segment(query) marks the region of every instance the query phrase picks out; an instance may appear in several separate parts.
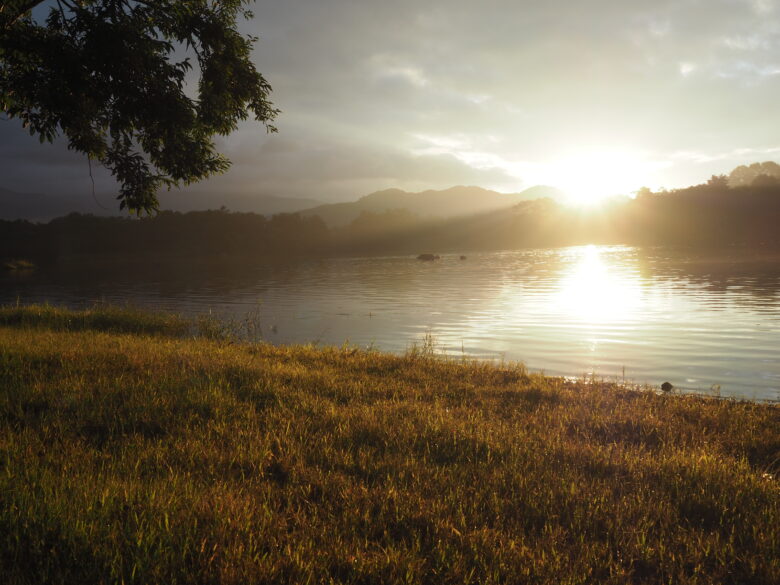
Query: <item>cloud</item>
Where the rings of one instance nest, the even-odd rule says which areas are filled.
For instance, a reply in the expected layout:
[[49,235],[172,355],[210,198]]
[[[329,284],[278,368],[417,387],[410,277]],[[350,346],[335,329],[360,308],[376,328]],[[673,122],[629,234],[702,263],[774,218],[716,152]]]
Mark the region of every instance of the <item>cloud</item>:
[[753,7],[753,9],[757,14],[762,16],[773,13],[775,10],[775,4],[774,0],[751,0],[751,4]]
[[722,44],[729,49],[737,51],[749,51],[768,50],[772,47],[772,42],[770,38],[764,35],[754,34],[749,34],[745,35],[736,35],[722,38]]
[[520,182],[500,168],[480,168],[467,164],[448,153],[414,153],[390,144],[357,144],[352,141],[321,135],[312,136],[307,134],[289,137],[273,136],[260,145],[228,151],[234,163],[234,169],[226,175],[192,188],[200,192],[212,190],[217,193],[224,189],[249,193],[312,197],[329,200],[352,200],[369,192],[383,188],[394,187],[413,189],[444,188],[457,184],[475,184],[510,190],[519,188]]
[[[268,137],[260,126],[248,123],[220,144],[234,163],[229,174],[191,188],[200,191],[282,194],[343,200],[385,187],[434,188],[466,183],[516,191],[534,178],[533,170],[582,152],[641,151],[653,160],[674,162],[663,170],[667,187],[700,181],[702,170],[724,172],[744,160],[734,149],[753,149],[756,155],[774,147],[780,114],[775,102],[780,88],[780,27],[774,17],[777,2],[766,0],[667,0],[626,2],[599,0],[584,3],[556,0],[539,3],[494,0],[478,3],[462,0],[382,0],[259,0],[253,8],[257,19],[241,26],[261,38],[254,53],[257,64],[274,88],[273,99],[283,112],[278,122],[280,134]],[[56,188],[60,178],[83,176],[83,160],[58,147],[41,147],[20,133],[2,126],[0,171],[4,181],[24,182]],[[727,154],[704,161],[676,156],[681,152]]]

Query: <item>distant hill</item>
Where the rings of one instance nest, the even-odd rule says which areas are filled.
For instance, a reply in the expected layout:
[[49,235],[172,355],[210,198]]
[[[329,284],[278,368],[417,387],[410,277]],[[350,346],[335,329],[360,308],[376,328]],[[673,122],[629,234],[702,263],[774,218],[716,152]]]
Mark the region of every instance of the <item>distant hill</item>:
[[207,193],[185,193],[171,192],[159,194],[161,209],[176,211],[187,211],[217,209],[224,206],[231,211],[242,212],[250,212],[265,215],[272,215],[282,213],[293,213],[322,204],[320,200],[304,198],[292,198],[269,195],[236,194],[218,195]]
[[473,186],[458,186],[443,190],[429,190],[416,193],[412,193],[397,189],[389,189],[369,194],[354,202],[321,205],[301,212],[303,216],[316,215],[322,218],[328,226],[335,227],[347,225],[359,217],[363,212],[380,213],[390,210],[402,209],[423,217],[450,218],[488,212],[511,207],[521,202],[546,197],[557,199],[562,197],[562,192],[554,187],[536,186],[519,193],[506,194]]
[[[98,197],[100,205],[88,194],[52,196],[40,193],[22,193],[6,189],[0,188],[0,219],[9,220],[25,219],[30,221],[43,222],[75,212],[103,216],[126,216],[127,214],[120,211],[115,198],[102,195]],[[280,213],[292,213],[318,205],[322,202],[314,199],[276,197],[275,196],[231,195],[220,196],[204,193],[192,193],[167,192],[160,194],[161,210],[188,211],[217,209],[225,205],[230,211],[251,212],[263,215],[272,215]]]
[[[164,192],[159,195],[161,209],[182,212],[226,208],[231,211],[255,213],[268,216],[283,213],[300,213],[304,216],[320,216],[330,228],[348,225],[365,212],[378,213],[393,210],[403,210],[424,218],[455,218],[505,209],[526,201],[544,198],[561,199],[563,195],[559,189],[547,186],[535,186],[518,193],[506,194],[474,186],[457,186],[444,190],[430,190],[414,193],[396,189],[377,191],[352,202],[328,204],[310,198],[291,198],[267,195]],[[113,197],[101,194],[96,202],[88,193],[55,196],[39,193],[23,193],[0,188],[0,219],[11,220],[21,219],[43,222],[75,212],[100,216],[124,216]]]
[[26,219],[34,219],[30,215],[37,213],[47,202],[45,196],[39,193],[20,193],[6,189],[0,188],[0,219],[11,220],[23,218]]
[[[592,244],[662,245],[711,247],[752,246],[758,252],[780,247],[780,183],[729,188],[721,176],[704,184],[656,193],[646,189],[633,198],[624,198],[608,202],[593,212],[559,203],[548,197],[522,201],[508,208],[447,218],[418,215],[407,209],[365,211],[349,225],[329,229],[319,215],[281,214],[269,218],[259,214],[230,213],[220,210],[181,213],[168,211],[138,221],[130,218],[111,218],[72,214],[46,224],[34,225],[23,222],[0,221],[0,261],[23,257],[37,264],[72,266],[74,258],[84,256],[144,259],[143,264],[185,258],[198,261],[243,259],[250,262],[323,255],[359,256],[405,254],[411,259],[421,253],[452,254],[468,251],[531,248]],[[378,193],[360,200],[394,205],[414,195],[395,190]],[[473,188],[455,189],[454,202],[460,201],[456,195],[500,196],[496,193]],[[435,196],[446,208],[448,191],[416,194],[423,201]]]
[[118,206],[112,197],[102,204],[112,208],[102,209],[89,195],[71,196],[55,196],[39,193],[23,193],[0,188],[0,219],[11,220],[23,219],[33,221],[42,222],[74,212],[87,213],[104,216],[109,215],[120,215]]

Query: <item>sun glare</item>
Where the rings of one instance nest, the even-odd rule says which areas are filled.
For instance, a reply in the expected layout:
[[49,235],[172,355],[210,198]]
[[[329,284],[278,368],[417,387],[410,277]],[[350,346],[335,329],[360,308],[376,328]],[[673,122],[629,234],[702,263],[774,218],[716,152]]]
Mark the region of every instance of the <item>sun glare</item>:
[[573,249],[571,253],[576,254],[576,259],[568,273],[564,275],[559,284],[558,306],[570,315],[586,322],[601,325],[626,319],[637,310],[641,299],[641,287],[635,277],[616,271],[602,255],[600,249],[592,244],[586,247]]
[[591,206],[599,204],[610,198],[620,195],[629,195],[648,182],[649,176],[655,165],[639,156],[629,152],[585,151],[581,154],[561,159],[551,164],[550,172],[551,182],[563,190],[568,198],[568,203],[578,206]]

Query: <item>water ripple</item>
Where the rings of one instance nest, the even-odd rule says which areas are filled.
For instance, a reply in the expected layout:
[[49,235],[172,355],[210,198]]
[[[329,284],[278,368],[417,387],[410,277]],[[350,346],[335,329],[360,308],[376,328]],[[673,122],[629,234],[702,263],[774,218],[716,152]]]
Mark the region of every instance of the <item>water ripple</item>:
[[308,342],[367,345],[390,351],[404,351],[430,334],[441,351],[452,355],[523,361],[532,369],[568,376],[595,375],[657,385],[668,379],[682,389],[745,398],[777,399],[780,392],[780,267],[775,257],[758,260],[734,254],[709,254],[615,246],[588,246],[545,250],[469,253],[467,262],[452,254],[432,263],[405,257],[334,259],[220,275],[136,275],[133,280],[98,275],[76,283],[62,275],[39,276],[26,280],[0,279],[0,302],[51,302],[83,307],[97,301],[134,304],[190,313],[208,312],[236,319],[258,310],[268,340],[275,343]]

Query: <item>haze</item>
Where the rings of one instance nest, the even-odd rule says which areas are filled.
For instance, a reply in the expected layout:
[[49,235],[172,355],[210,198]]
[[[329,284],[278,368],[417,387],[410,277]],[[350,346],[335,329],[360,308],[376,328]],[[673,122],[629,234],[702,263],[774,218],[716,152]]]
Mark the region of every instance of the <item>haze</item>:
[[[267,136],[259,124],[247,123],[221,145],[234,164],[229,174],[192,187],[189,192],[214,195],[214,208],[236,197],[271,195],[333,201],[353,200],[372,191],[392,187],[413,191],[467,184],[513,193],[537,184],[556,185],[583,199],[633,191],[642,186],[670,188],[693,184],[744,163],[775,158],[780,149],[776,133],[780,120],[776,99],[780,85],[778,3],[773,0],[650,1],[573,3],[554,0],[542,3],[442,1],[259,0],[254,8],[255,19],[245,27],[258,37],[256,63],[274,87],[273,100],[282,110],[278,135]],[[63,143],[42,146],[23,131],[17,121],[4,121],[0,127],[0,187],[25,192],[41,192],[92,202],[86,159],[66,150]],[[115,208],[113,182],[97,171],[97,204]]]

